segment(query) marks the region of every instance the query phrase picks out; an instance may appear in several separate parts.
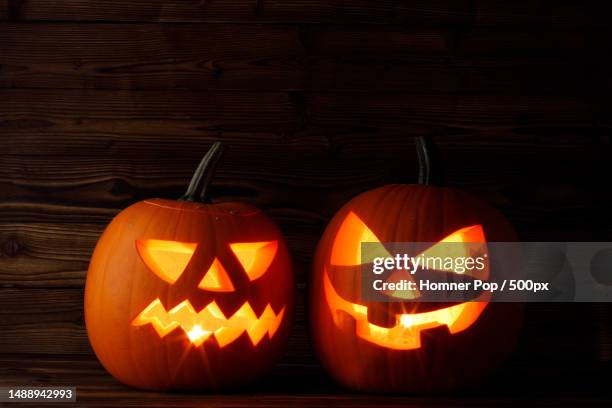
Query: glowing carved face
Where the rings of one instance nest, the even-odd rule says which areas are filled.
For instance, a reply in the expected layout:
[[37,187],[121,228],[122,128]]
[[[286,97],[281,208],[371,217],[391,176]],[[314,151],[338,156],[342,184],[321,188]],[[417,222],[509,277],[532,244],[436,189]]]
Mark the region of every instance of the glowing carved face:
[[[485,292],[474,301],[462,303],[444,308],[421,313],[398,313],[393,316],[395,324],[390,327],[383,327],[370,322],[368,318],[368,306],[344,298],[338,293],[326,268],[323,275],[323,287],[326,300],[336,326],[342,328],[342,320],[347,313],[354,320],[356,335],[366,341],[389,349],[402,350],[416,349],[421,347],[421,331],[446,325],[451,334],[461,332],[475,323],[488,304],[489,293]],[[365,242],[381,244],[374,256],[387,257],[391,256],[371,229],[354,213],[350,212],[339,228],[333,243],[330,260],[330,267],[352,267],[361,265],[361,243]],[[438,242],[443,243],[483,243],[480,248],[481,253],[486,253],[486,239],[481,225],[473,225],[457,230]],[[459,245],[443,246],[435,244],[423,252],[426,257],[439,255],[457,257],[464,257],[473,254],[474,245],[464,247]],[[403,299],[418,299],[419,293],[395,292],[386,295]],[[471,275],[475,278],[486,280],[489,276],[488,262],[486,268]],[[450,270],[442,272],[456,272]]]
[[[221,348],[231,343],[245,332],[255,347],[266,334],[272,339],[283,319],[285,306],[276,312],[269,302],[261,314],[257,315],[249,302],[245,301],[239,309],[230,316],[226,316],[214,299],[198,312],[187,298],[168,311],[159,298],[156,298],[131,321],[133,326],[151,325],[162,339],[177,328],[182,329],[189,340],[196,348],[213,336]],[[154,274],[171,285],[176,282],[187,268],[198,249],[198,244],[154,239],[136,240],[136,247],[141,259]],[[278,247],[278,241],[250,242],[228,244],[229,249],[241,266],[249,282],[255,281],[264,275],[275,258]],[[210,292],[234,292],[235,288],[230,275],[218,258],[214,258],[198,284],[199,289]]]

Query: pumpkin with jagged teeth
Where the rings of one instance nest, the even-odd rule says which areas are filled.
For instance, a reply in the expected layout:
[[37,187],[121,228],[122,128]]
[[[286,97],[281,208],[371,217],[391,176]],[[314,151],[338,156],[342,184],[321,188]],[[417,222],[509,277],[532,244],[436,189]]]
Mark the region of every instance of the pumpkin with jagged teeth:
[[288,250],[280,231],[262,211],[243,203],[207,203],[204,196],[216,160],[221,151],[220,145],[215,145],[201,163],[187,193],[181,200],[149,199],[134,204],[117,215],[100,238],[91,260],[87,278],[85,296],[85,316],[89,339],[98,358],[109,372],[124,383],[141,388],[157,390],[186,389],[214,389],[237,386],[265,374],[279,358],[287,341],[293,308],[293,278]]

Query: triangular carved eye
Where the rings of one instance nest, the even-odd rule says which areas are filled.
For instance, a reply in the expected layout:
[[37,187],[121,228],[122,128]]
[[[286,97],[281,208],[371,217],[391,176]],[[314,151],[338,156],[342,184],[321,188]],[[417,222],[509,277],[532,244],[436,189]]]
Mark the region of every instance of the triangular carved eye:
[[[391,257],[379,239],[354,212],[350,212],[341,225],[337,233],[333,243],[330,264],[340,266],[353,266],[362,264],[361,247],[361,243],[375,243],[380,245],[370,247],[367,254],[368,258],[383,257]],[[369,260],[363,260],[366,264]]]
[[147,267],[160,278],[169,283],[174,283],[181,275],[189,263],[197,247],[197,243],[186,243],[174,241],[152,239],[136,240],[136,248],[141,258]]
[[486,242],[486,240],[482,226],[483,225],[474,225],[462,228],[450,234],[439,242],[450,242],[459,243],[463,242],[474,243],[482,243]]
[[259,242],[237,243],[230,244],[230,248],[244,269],[251,282],[261,277],[268,269],[274,259],[278,246],[278,241],[267,241],[265,242]]
[[[483,229],[481,225],[474,225],[468,227],[462,228],[450,234],[418,255],[427,258],[437,259],[458,258],[465,258],[479,256],[486,253],[486,241]],[[385,291],[384,293],[393,298],[408,299],[414,299],[420,296],[419,290],[403,290],[401,291]],[[402,279],[414,281],[414,276],[403,270],[393,272],[385,282],[394,282]],[[445,268],[442,262],[438,270],[442,272],[449,272],[461,274],[465,272],[460,272],[450,268]],[[484,260],[485,267],[482,272],[483,276],[473,276],[485,278],[488,271],[488,259]],[[455,243],[452,245],[444,245],[447,243]],[[455,265],[454,261],[448,265]],[[469,245],[461,245],[461,243],[466,243]]]
[[221,292],[231,292],[235,290],[228,273],[216,257],[212,263],[209,269],[199,284],[198,287],[205,290]]
[[[420,254],[426,258],[466,258],[484,255],[487,253],[486,239],[482,225],[474,225],[462,228],[450,234]],[[439,271],[449,272],[464,273],[442,267]],[[447,243],[457,243],[457,245],[443,245]],[[466,243],[466,245],[458,245],[461,243]],[[449,265],[455,265],[455,263],[449,263]],[[469,245],[471,244],[482,244],[480,245]]]

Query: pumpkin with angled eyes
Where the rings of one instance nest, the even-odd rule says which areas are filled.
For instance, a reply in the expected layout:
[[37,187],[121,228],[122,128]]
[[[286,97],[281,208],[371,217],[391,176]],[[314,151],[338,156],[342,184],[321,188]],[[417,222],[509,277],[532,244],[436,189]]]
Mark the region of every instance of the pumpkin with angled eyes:
[[[422,254],[444,250],[438,243],[475,243],[486,251],[486,242],[516,241],[516,235],[510,225],[498,211],[461,191],[429,185],[388,185],[358,195],[341,208],[329,223],[318,245],[311,275],[309,300],[311,337],[321,363],[336,380],[348,387],[366,391],[419,392],[445,391],[474,384],[498,365],[513,347],[518,331],[522,305],[489,303],[489,292],[483,293],[472,301],[445,304],[415,301],[411,296],[399,296],[387,302],[366,300],[361,296],[362,274],[361,244],[365,242],[376,243],[384,250],[384,244],[394,242],[433,243]],[[430,160],[426,139],[419,139],[421,178],[426,182]],[[486,280],[490,271],[486,269],[476,278]],[[385,296],[395,296],[387,291]]]
[[[270,219],[259,210],[247,204],[233,203],[209,204],[203,197],[222,148],[216,143],[200,165],[186,195],[180,200],[150,199],[139,202],[122,211],[109,225],[99,240],[91,260],[85,289],[85,317],[89,339],[98,358],[109,372],[124,383],[141,388],[157,390],[184,389],[213,389],[236,386],[256,378],[268,371],[281,354],[288,337],[293,308],[293,278],[288,250],[280,231]],[[196,200],[197,189],[201,189],[200,200]]]

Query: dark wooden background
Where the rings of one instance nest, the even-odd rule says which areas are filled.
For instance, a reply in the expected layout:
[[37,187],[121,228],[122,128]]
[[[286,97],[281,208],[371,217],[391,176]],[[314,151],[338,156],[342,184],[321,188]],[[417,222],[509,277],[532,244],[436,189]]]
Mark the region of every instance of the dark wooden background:
[[[216,200],[240,199],[264,208],[280,225],[292,249],[299,292],[297,322],[288,352],[276,378],[300,378],[299,384],[283,388],[298,394],[336,390],[321,374],[307,342],[303,297],[310,259],[322,230],[335,211],[354,194],[390,182],[415,182],[414,135],[431,135],[439,147],[446,184],[468,190],[501,209],[512,220],[523,240],[612,241],[609,176],[612,169],[611,62],[612,24],[604,2],[475,0],[203,0],[199,1],[129,0],[0,0],[0,361],[0,382],[84,383],[83,392],[95,400],[111,388],[129,395],[100,369],[89,346],[83,324],[83,287],[88,261],[99,234],[118,211],[137,200],[154,196],[172,198],[181,195],[196,164],[213,140],[222,140],[232,147],[218,171],[212,193]],[[496,389],[526,373],[541,373],[555,393],[564,388],[561,376],[584,391],[588,377],[610,379],[610,368],[600,368],[612,359],[611,313],[608,305],[530,305],[522,339]],[[287,403],[286,399],[271,399],[270,405]]]

